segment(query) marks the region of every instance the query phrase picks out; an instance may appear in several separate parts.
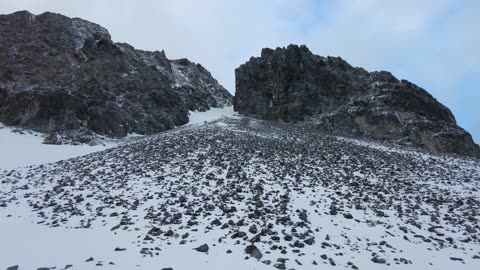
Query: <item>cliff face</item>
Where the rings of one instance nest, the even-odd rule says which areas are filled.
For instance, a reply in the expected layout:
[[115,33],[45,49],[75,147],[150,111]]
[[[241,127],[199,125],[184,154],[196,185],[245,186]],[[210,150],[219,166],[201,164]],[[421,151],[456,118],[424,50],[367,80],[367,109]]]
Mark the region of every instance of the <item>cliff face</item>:
[[479,147],[474,143],[470,134],[458,126],[450,110],[439,102],[423,89],[408,81],[396,79],[391,73],[385,71],[369,72],[361,68],[353,67],[341,58],[335,57],[322,57],[314,54],[305,46],[290,45],[286,48],[263,49],[260,57],[251,59],[236,69],[236,91],[234,101],[234,109],[242,114],[268,120],[291,122],[307,121],[318,125],[319,131],[340,135],[370,138],[380,140],[388,140],[412,145],[432,151],[480,157]]
[[113,43],[107,30],[96,24],[77,18],[72,19],[61,15],[48,12],[37,16],[25,11],[0,16],[0,121],[6,125],[23,127],[45,133],[60,134],[67,139],[75,141],[89,141],[94,133],[116,138],[125,136],[129,133],[150,134],[169,129],[188,122],[188,110],[206,110],[212,107],[223,107],[231,104],[231,95],[211,75],[205,68],[186,59],[176,60],[169,60],[163,51],[152,52],[137,50],[125,43]]

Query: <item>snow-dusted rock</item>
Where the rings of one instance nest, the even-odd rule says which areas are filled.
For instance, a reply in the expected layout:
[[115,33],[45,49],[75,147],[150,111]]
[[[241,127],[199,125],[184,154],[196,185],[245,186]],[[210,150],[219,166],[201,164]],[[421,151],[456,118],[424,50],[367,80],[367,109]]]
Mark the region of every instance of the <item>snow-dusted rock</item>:
[[399,80],[387,71],[368,72],[364,69],[352,66],[339,57],[322,57],[314,54],[305,46],[290,45],[286,48],[262,49],[261,57],[253,58],[235,70],[236,77],[235,110],[242,114],[256,117],[262,119],[292,122],[304,121],[317,126],[319,131],[339,135],[393,141],[403,144],[412,145],[433,151],[480,157],[480,148],[474,142],[470,134],[457,125],[453,113],[423,89],[406,80]]
[[153,52],[138,50],[125,43],[114,43],[106,29],[96,24],[77,18],[72,18],[48,12],[36,16],[26,11],[22,11],[7,15],[0,15],[0,111],[0,121],[6,125],[27,128],[51,135],[46,142],[56,144],[64,139],[83,143],[93,141],[97,135],[119,138],[131,133],[144,134],[152,134],[188,123],[188,111],[198,110],[203,111],[213,107],[223,107],[231,105],[231,95],[211,75],[206,69],[185,59],[170,61],[162,50]]

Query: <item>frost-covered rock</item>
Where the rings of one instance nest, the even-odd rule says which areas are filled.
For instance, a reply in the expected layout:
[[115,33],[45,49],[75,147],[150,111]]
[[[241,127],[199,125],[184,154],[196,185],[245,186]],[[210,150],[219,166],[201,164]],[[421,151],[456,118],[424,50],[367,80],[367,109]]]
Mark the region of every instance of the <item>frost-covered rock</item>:
[[127,44],[112,42],[110,35],[106,29],[96,24],[77,18],[72,19],[61,15],[47,12],[36,16],[26,11],[22,11],[7,15],[0,15],[0,100],[0,121],[6,125],[23,127],[56,136],[67,137],[71,141],[81,141],[88,140],[98,134],[116,138],[125,136],[130,133],[151,134],[188,123],[188,110],[204,111],[212,107],[223,107],[231,104],[231,95],[211,75],[206,69],[185,59],[170,61],[163,51],[150,52],[138,50]]
[[454,117],[448,108],[440,103],[425,90],[406,80],[399,80],[387,71],[368,72],[364,69],[352,66],[339,57],[322,57],[314,54],[305,46],[290,45],[286,48],[263,49],[260,57],[252,58],[236,70],[236,91],[234,105],[235,110],[245,115],[255,116],[262,119],[295,122],[307,120],[318,125],[320,131],[347,136],[361,136],[374,139],[395,141],[404,144],[409,144],[433,151],[461,154],[471,156],[480,156],[479,147],[474,143],[470,134],[457,125]]

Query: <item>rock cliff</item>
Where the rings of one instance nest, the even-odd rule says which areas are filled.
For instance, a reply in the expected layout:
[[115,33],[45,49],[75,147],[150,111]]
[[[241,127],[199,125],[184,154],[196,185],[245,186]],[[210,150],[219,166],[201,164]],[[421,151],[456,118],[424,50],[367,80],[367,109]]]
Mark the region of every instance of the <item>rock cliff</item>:
[[320,131],[338,135],[369,138],[379,140],[386,140],[411,145],[432,151],[447,153],[453,153],[470,156],[480,156],[479,146],[474,143],[470,134],[457,125],[455,118],[449,109],[440,103],[425,90],[406,80],[399,80],[387,71],[369,72],[362,68],[354,67],[339,57],[322,57],[314,54],[305,46],[290,45],[286,48],[263,49],[260,57],[253,58],[236,69],[236,91],[234,101],[234,109],[242,114],[268,120],[291,122],[308,122],[317,125]]
[[113,42],[107,30],[96,24],[80,19],[47,12],[40,15],[34,15],[26,11],[22,11],[7,15],[0,15],[0,122],[10,126],[16,126],[50,134],[48,142],[57,143],[62,140],[82,142],[91,141],[97,134],[118,139],[130,133],[151,134],[188,123],[188,110],[206,110],[212,107],[222,107],[231,105],[232,95],[218,83],[205,68],[186,59],[169,60],[163,51],[146,51],[138,50],[127,44]]

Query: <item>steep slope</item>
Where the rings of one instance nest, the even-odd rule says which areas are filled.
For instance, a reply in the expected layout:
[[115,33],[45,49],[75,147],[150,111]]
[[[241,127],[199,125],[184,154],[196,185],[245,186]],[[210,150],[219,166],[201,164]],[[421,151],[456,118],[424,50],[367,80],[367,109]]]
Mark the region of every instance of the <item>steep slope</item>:
[[50,164],[0,172],[0,270],[15,264],[30,270],[45,266],[62,269],[69,264],[74,265],[69,269],[223,269],[339,269],[479,269],[480,164],[477,160],[439,156],[392,146],[319,134],[316,129],[302,126],[234,117],[221,119],[205,125],[195,125],[154,135],[132,143],[82,157]]
[[480,148],[474,143],[470,134],[458,126],[450,110],[441,104],[426,91],[410,82],[397,79],[387,71],[369,72],[361,68],[355,68],[339,57],[322,57],[314,54],[305,46],[290,45],[286,48],[268,49],[262,50],[261,57],[252,58],[236,70],[236,89],[234,105],[235,111],[262,119],[291,122],[295,122],[307,120],[316,124],[320,131],[339,135],[358,136],[381,140],[388,140],[411,145],[434,151],[480,157]]
[[109,32],[99,25],[77,18],[72,19],[61,15],[48,12],[37,16],[25,11],[0,16],[0,121],[6,125],[22,127],[53,135],[49,138],[52,143],[58,141],[57,132],[70,140],[84,142],[91,140],[93,133],[117,138],[125,136],[130,133],[151,134],[188,123],[188,110],[206,110],[212,107],[223,107],[231,104],[231,96],[201,65],[193,63],[185,59],[170,61],[163,52],[152,52],[137,50],[128,44],[112,42]]

